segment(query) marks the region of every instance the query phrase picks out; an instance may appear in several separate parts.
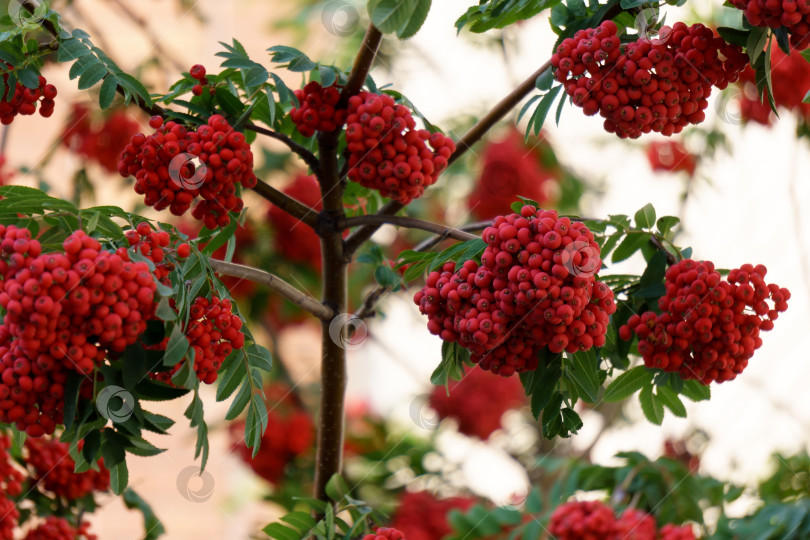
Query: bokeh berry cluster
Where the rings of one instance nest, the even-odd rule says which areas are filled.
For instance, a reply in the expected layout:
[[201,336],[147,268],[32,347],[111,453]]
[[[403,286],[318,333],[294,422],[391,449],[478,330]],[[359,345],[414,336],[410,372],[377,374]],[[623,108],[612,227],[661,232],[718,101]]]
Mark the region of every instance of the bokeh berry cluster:
[[95,162],[108,172],[116,173],[118,165],[118,157],[135,134],[139,131],[139,125],[125,110],[117,109],[112,111],[100,121],[95,120],[88,105],[81,103],[74,103],[59,142],[71,151],[91,162]]
[[[12,540],[17,537],[26,540],[73,540],[77,538],[95,539],[89,532],[89,523],[83,522],[76,528],[63,517],[42,514],[56,509],[63,513],[70,510],[76,505],[86,504],[88,495],[109,491],[110,476],[101,459],[97,464],[98,470],[91,469],[81,473],[74,473],[75,464],[69,453],[69,444],[60,442],[56,437],[36,438],[27,438],[20,453],[12,455],[12,444],[10,435],[0,431],[0,540]],[[33,513],[27,506],[22,524],[18,497],[24,496],[38,503]],[[21,530],[27,531],[23,537],[19,534]],[[79,451],[83,445],[83,440],[79,445]]]
[[400,496],[397,507],[389,527],[401,532],[407,540],[430,540],[443,538],[453,532],[448,520],[448,515],[452,510],[467,511],[476,501],[473,497],[460,496],[445,498],[438,498],[428,491],[405,491]]
[[400,531],[394,528],[386,527],[379,527],[374,533],[364,536],[362,540],[407,540],[404,534]]
[[406,205],[422,195],[427,187],[435,183],[440,173],[447,167],[448,159],[455,150],[455,143],[449,138],[438,132],[432,133],[423,129],[416,129],[416,123],[407,107],[396,103],[391,96],[362,92],[349,100],[346,131],[347,147],[349,151],[349,178],[367,188],[379,190],[380,194]]
[[512,204],[518,195],[532,200],[543,206],[556,202],[559,190],[559,182],[562,175],[560,169],[555,165],[544,163],[544,157],[553,152],[542,132],[539,140],[530,146],[525,142],[522,134],[517,129],[511,128],[504,138],[487,144],[482,155],[482,168],[476,184],[468,199],[468,205],[471,213],[478,219],[490,219],[510,212]]
[[15,423],[18,429],[34,436],[53,433],[56,424],[61,423],[66,379],[71,371],[87,376],[111,352],[120,352],[136,341],[146,328],[146,320],[153,314],[156,284],[146,262],[130,262],[126,248],[120,248],[115,252],[104,250],[99,242],[82,231],[78,231],[65,238],[60,252],[42,253],[40,242],[31,238],[30,230],[0,225],[0,273],[4,277],[0,289],[0,305],[6,310],[0,332],[0,422]]
[[[771,48],[771,65],[772,95],[775,106],[792,111],[805,121],[810,120],[810,103],[803,102],[805,96],[810,87],[810,64],[804,58],[798,50],[792,50],[790,55],[786,54],[774,43]],[[742,73],[738,82],[741,92],[739,104],[741,117],[745,121],[753,121],[765,125],[771,125],[774,117],[769,102],[760,98],[757,88],[755,71],[748,66]]]
[[244,424],[240,422],[235,423],[230,426],[234,449],[244,462],[248,464],[256,474],[271,484],[277,485],[282,481],[287,465],[314,449],[315,427],[310,413],[295,399],[292,388],[283,383],[275,382],[265,387],[265,395],[269,404],[267,428],[262,438],[259,450],[255,457],[252,456],[252,450],[245,445],[243,438]]
[[697,164],[697,158],[681,143],[674,141],[653,141],[647,147],[646,152],[648,161],[653,171],[676,172],[686,172],[690,177],[694,175]]
[[[304,224],[277,206],[271,204],[267,216],[274,230],[273,239],[275,248],[280,255],[293,262],[303,264],[319,272],[321,268],[321,258],[320,239],[312,228]],[[282,191],[289,196],[308,206],[319,213],[322,209],[320,188],[315,177],[299,173]]]
[[605,118],[604,129],[622,138],[637,138],[646,133],[657,132],[668,136],[681,131],[687,124],[698,124],[705,119],[705,110],[713,86],[723,89],[731,82],[735,82],[749,59],[739,46],[730,45],[703,24],[695,24],[690,27],[682,23],[661,27],[657,38],[640,37],[622,50],[616,24],[609,20],[594,29],[578,30],[574,37],[563,40],[551,58],[557,80],[563,83],[566,92],[587,115],[599,114]]
[[501,427],[501,418],[506,411],[524,406],[527,402],[525,393],[519,379],[499,377],[479,369],[468,369],[461,381],[450,381],[447,386],[435,386],[429,397],[429,403],[441,419],[452,418],[458,422],[458,429],[460,433],[486,440],[493,432]]
[[[75,463],[69,454],[69,445],[51,437],[42,438],[27,438],[25,442],[26,458],[26,464],[31,472],[31,480],[39,489],[43,489],[57,496],[72,501],[80,499],[94,492],[105,492],[109,490],[110,484],[110,474],[104,465],[103,460],[98,460],[98,470],[91,469],[80,473],[74,473]],[[80,444],[79,449],[84,445]]]
[[805,50],[810,44],[810,2],[803,0],[730,0],[731,5],[743,11],[747,20],[752,26],[761,27],[769,27],[774,29],[783,28],[787,31],[790,45],[798,50]]
[[53,113],[55,106],[55,98],[57,94],[56,86],[48,83],[45,77],[39,75],[37,88],[27,88],[17,80],[12,94],[9,84],[9,74],[15,69],[11,64],[5,64],[5,71],[2,75],[4,91],[0,100],[0,122],[4,125],[11,124],[17,115],[34,115],[39,104],[39,112],[42,117],[50,117]]
[[696,540],[691,527],[666,524],[658,531],[655,519],[650,515],[637,509],[627,508],[618,518],[612,508],[599,501],[578,501],[565,503],[557,508],[551,516],[548,531],[556,540],[589,540],[593,539],[610,540]]
[[89,523],[84,521],[76,528],[64,518],[55,516],[48,516],[45,520],[34,528],[28,531],[23,540],[96,540],[97,536],[89,532]]
[[325,88],[315,81],[311,81],[301,89],[295,90],[294,94],[300,106],[291,109],[290,116],[298,131],[303,135],[307,137],[314,135],[316,131],[330,132],[342,127],[346,120],[347,112],[345,108],[337,108],[340,95],[340,89],[336,83],[331,86]]
[[196,197],[200,197],[191,214],[210,229],[227,226],[230,222],[229,212],[240,212],[244,204],[237,192],[238,186],[249,188],[256,186],[257,180],[253,172],[253,154],[243,134],[234,130],[222,115],[212,115],[205,124],[192,131],[173,121],[164,123],[161,117],[152,117],[149,125],[158,131],[148,137],[140,132],[133,136],[121,155],[117,169],[122,177],[135,176],[135,192],[145,195],[144,202],[158,210],[169,208],[172,213],[179,216],[188,211]]
[[481,264],[471,260],[463,262],[459,269],[452,261],[428,275],[425,287],[413,296],[422,313],[428,315],[428,330],[445,341],[456,342],[471,351],[471,359],[483,369],[505,376],[537,368],[539,350],[547,346],[552,353],[581,351],[604,345],[609,316],[616,311],[612,290],[594,277],[601,266],[600,249],[592,234],[584,224],[559,217],[555,211],[538,209],[526,204],[519,213],[496,217],[492,226],[485,229],[482,236],[487,245],[481,257]]
[[790,293],[787,289],[765,282],[766,268],[761,265],[754,266],[747,264],[730,272],[725,281],[710,261],[699,262],[686,258],[668,269],[665,275],[666,293],[658,302],[660,313],[649,311],[631,316],[627,323],[619,328],[620,339],[629,340],[638,335],[638,352],[643,358],[646,366],[679,373],[683,379],[696,379],[704,384],[732,380],[747,367],[749,360],[761,345],[760,331],[772,330],[779,313],[787,309]]

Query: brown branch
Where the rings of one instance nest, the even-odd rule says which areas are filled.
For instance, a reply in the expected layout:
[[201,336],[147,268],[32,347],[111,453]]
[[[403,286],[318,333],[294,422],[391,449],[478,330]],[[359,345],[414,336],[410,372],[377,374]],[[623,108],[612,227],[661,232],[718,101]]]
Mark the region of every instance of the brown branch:
[[314,171],[318,171],[319,163],[317,157],[305,147],[296,142],[286,135],[282,134],[270,129],[259,126],[251,122],[244,123],[244,128],[277,140],[286,145],[292,152],[296,154]]
[[534,89],[537,78],[552,66],[549,59],[536,71],[521,83],[497,104],[456,142],[456,151],[448,158],[448,163],[453,163],[458,159],[486,134],[486,132],[502,119],[524,98]]
[[[428,250],[449,237],[443,234],[439,234],[425,240],[416,246],[413,250],[419,252]],[[475,222],[456,228],[459,230],[466,232],[473,232],[480,231],[492,224],[492,220],[487,220],[485,221]]]
[[[334,323],[341,323],[337,318],[331,322],[324,320],[322,326],[321,400],[320,401],[314,488],[314,497],[327,502],[326,486],[331,477],[341,472],[344,437],[344,411],[347,380],[346,355],[342,336],[349,328],[333,328]],[[317,174],[321,189],[324,210],[321,214],[322,225],[320,229],[323,266],[323,303],[339,315],[347,311],[348,260],[345,255],[341,229],[338,225],[345,220],[343,204],[343,186],[340,179],[337,154],[340,130],[318,134],[318,150],[319,164]],[[382,33],[371,24],[367,30],[346,85],[342,89],[338,107],[347,105],[349,98],[357,93],[362,88],[382,38]],[[335,329],[342,334],[335,339]]]
[[210,266],[218,274],[230,276],[250,281],[264,285],[277,292],[297,306],[324,321],[330,321],[335,315],[332,309],[291,285],[278,276],[257,268],[215,259],[209,259]]
[[665,253],[667,264],[669,266],[675,265],[678,261],[678,258],[663,245],[659,238],[652,233],[648,242],[652,245],[657,249]]
[[388,224],[400,227],[424,230],[431,232],[446,238],[453,238],[462,241],[472,240],[478,238],[478,235],[471,234],[458,229],[419,219],[401,216],[371,215],[362,215],[345,219],[345,226],[349,228],[362,225],[377,225]]
[[[345,247],[345,251],[350,258],[360,246],[370,239],[373,234],[379,229],[380,224],[369,224],[361,227],[347,237],[344,243]],[[394,201],[390,201],[380,208],[375,216],[392,216],[396,214],[400,211],[405,208],[405,205]]]
[[314,209],[287,195],[266,183],[261,180],[257,180],[257,185],[252,189],[258,194],[285,212],[312,228],[317,232],[318,218],[319,213]]

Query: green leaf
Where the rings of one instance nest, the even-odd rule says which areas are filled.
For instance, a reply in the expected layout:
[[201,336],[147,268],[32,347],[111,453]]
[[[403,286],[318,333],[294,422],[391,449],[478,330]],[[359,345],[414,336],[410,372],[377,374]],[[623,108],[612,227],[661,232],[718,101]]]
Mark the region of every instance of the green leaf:
[[378,29],[384,33],[392,33],[396,32],[407,25],[418,4],[418,0],[370,0],[368,4],[368,10],[372,22]]
[[106,66],[100,63],[89,66],[82,74],[78,82],[78,87],[81,91],[87,89],[93,86],[104,78],[108,71]]
[[609,402],[615,402],[623,400],[629,397],[646,385],[652,384],[652,373],[645,366],[638,366],[623,373],[608,385],[603,397],[604,401]]
[[562,85],[558,85],[550,90],[540,101],[527,127],[527,134],[533,129],[535,136],[539,135],[549,111],[554,101],[562,88]]
[[634,218],[637,228],[647,229],[651,228],[656,222],[656,213],[653,205],[649,203],[636,212]]
[[301,540],[301,535],[294,529],[279,523],[271,523],[262,529],[263,532],[272,538],[279,540]]
[[673,216],[663,216],[657,220],[656,227],[659,233],[667,239],[673,227],[680,223],[680,218]]
[[128,483],[128,471],[126,461],[122,461],[113,467],[109,468],[110,476],[110,484],[113,491],[116,495],[121,495],[124,491]]
[[661,425],[664,416],[664,412],[662,403],[656,399],[652,391],[652,385],[643,387],[639,395],[639,399],[643,413],[650,422],[657,425]]
[[307,72],[316,69],[317,64],[310,60],[307,55],[294,48],[286,46],[275,46],[266,50],[271,53],[271,61],[278,63],[285,63],[288,70],[295,72]]
[[185,357],[190,345],[188,339],[185,335],[180,325],[174,325],[166,349],[163,360],[163,364],[169,367],[174,366],[180,362]]
[[392,287],[396,285],[399,280],[398,276],[387,264],[382,264],[375,269],[375,279],[380,286],[387,287]]
[[567,367],[566,373],[569,379],[576,383],[577,388],[579,392],[586,401],[594,404],[597,400],[600,387],[601,387],[599,375],[599,361],[593,349],[585,351],[580,351],[571,355],[567,355],[570,363]]
[[649,242],[650,235],[642,232],[629,232],[626,236],[616,248],[612,255],[612,262],[617,263],[630,257],[636,252]]
[[455,342],[442,341],[442,360],[440,364],[433,373],[430,379],[431,383],[438,386],[443,385],[447,385],[449,380],[461,380],[464,375],[464,363],[469,360],[469,351]]
[[340,502],[345,496],[349,494],[349,489],[347,484],[339,474],[334,474],[328,482],[325,488],[326,493],[333,502]]
[[727,27],[718,27],[717,30],[718,34],[731,44],[740,46],[741,47],[746,47],[748,39],[749,32]]
[[411,38],[420,30],[424,23],[430,10],[432,4],[432,0],[418,0],[413,12],[407,24],[397,30],[397,36],[403,40]]
[[686,408],[676,393],[669,388],[664,386],[658,386],[656,389],[656,394],[659,401],[671,411],[676,416],[683,418],[687,416]]
[[535,82],[535,87],[539,90],[543,92],[550,90],[555,80],[551,69],[546,69],[538,76]]
[[530,399],[531,411],[535,419],[539,418],[541,413],[556,394],[555,389],[562,375],[562,355],[550,353],[545,347],[540,353],[537,369],[531,372],[521,373],[520,377],[527,395]]
[[695,380],[685,380],[681,394],[683,395],[692,401],[696,402],[698,401],[709,400],[711,396],[711,391],[709,386]]
[[757,61],[762,53],[770,35],[769,29],[765,28],[755,27],[750,30],[746,44],[746,51],[750,57],[750,61],[752,65],[757,63]]
[[123,493],[123,499],[125,506],[129,509],[133,509],[137,510],[142,514],[144,523],[144,540],[155,540],[165,533],[165,528],[154,513],[150,505],[134,491],[128,487]]
[[251,399],[252,395],[251,384],[244,384],[240,389],[230,406],[225,417],[226,420],[233,420],[241,414],[247,406]]

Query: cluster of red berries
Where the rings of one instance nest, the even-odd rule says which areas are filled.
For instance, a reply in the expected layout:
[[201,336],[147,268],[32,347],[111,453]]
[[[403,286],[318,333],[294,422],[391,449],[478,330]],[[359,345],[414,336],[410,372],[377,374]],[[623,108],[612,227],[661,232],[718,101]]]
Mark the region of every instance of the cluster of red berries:
[[[100,471],[89,470],[83,473],[74,473],[74,461],[69,457],[68,444],[59,442],[57,438],[39,439],[26,438],[23,459],[27,469],[16,467],[9,453],[11,446],[11,437],[0,432],[0,540],[13,540],[20,515],[17,504],[7,497],[17,497],[21,495],[24,481],[59,498],[75,501],[84,497],[95,491],[108,491],[110,483],[109,473],[99,460]],[[42,523],[28,532],[24,540],[73,540],[77,538],[91,540],[96,537],[89,534],[88,523],[82,523],[78,529],[74,529],[63,519],[48,515]]]
[[627,45],[622,53],[616,24],[608,19],[595,29],[580,30],[572,38],[564,39],[551,58],[557,79],[564,84],[566,92],[587,115],[602,114],[605,130],[622,138],[637,138],[652,131],[668,136],[680,132],[687,124],[698,124],[705,119],[705,110],[713,85],[723,90],[729,82],[735,82],[749,59],[740,47],[727,43],[702,24],[695,24],[690,27],[680,22],[660,28],[657,39],[641,38]]
[[198,195],[201,199],[192,210],[192,216],[201,221],[210,229],[226,226],[230,221],[229,212],[240,212],[244,204],[237,194],[237,184],[249,189],[256,185],[257,180],[252,170],[253,154],[243,134],[234,130],[222,115],[212,115],[205,124],[192,131],[172,121],[164,123],[158,115],[150,120],[150,126],[158,131],[151,136],[135,133],[121,155],[117,170],[124,178],[132,175],[136,177],[135,192],[145,195],[144,202],[158,210],[169,208],[174,215],[184,215]]
[[676,172],[684,171],[688,173],[690,177],[694,175],[697,163],[696,158],[684,145],[679,142],[673,141],[654,141],[649,144],[646,151],[648,160],[653,171]]
[[313,449],[315,434],[314,423],[308,411],[293,398],[292,390],[285,384],[276,381],[264,389],[268,405],[268,426],[261,440],[260,449],[254,458],[251,450],[245,444],[243,440],[244,423],[233,423],[230,428],[235,450],[242,460],[250,466],[256,474],[271,484],[278,485],[282,479],[287,465]]
[[505,138],[496,142],[489,142],[483,151],[482,162],[483,167],[475,187],[468,199],[468,205],[472,214],[479,219],[488,219],[511,212],[511,204],[516,200],[518,195],[528,198],[542,205],[546,205],[554,202],[558,199],[559,184],[562,174],[554,158],[552,149],[542,133],[536,143],[530,146],[525,143],[523,135],[516,129],[511,128]]
[[626,509],[618,519],[612,508],[599,501],[580,501],[566,503],[558,507],[551,516],[548,531],[556,540],[586,540],[598,538],[604,540],[695,540],[694,531],[688,526],[677,526],[668,524],[657,530],[655,519],[651,515],[636,509]]
[[705,384],[715,381],[721,382],[733,379],[744,370],[754,353],[761,345],[760,331],[772,329],[779,313],[787,310],[790,293],[787,289],[765,282],[766,268],[761,265],[754,266],[747,264],[730,272],[726,282],[709,261],[701,262],[685,259],[670,267],[665,274],[666,293],[658,302],[660,314],[648,311],[640,315],[634,314],[619,330],[620,339],[631,340],[634,334],[639,337],[638,350],[648,367],[678,372],[683,379],[695,379]]
[[27,438],[25,444],[27,452],[26,463],[32,470],[31,478],[33,482],[41,488],[54,494],[72,501],[80,499],[96,491],[103,492],[108,491],[110,486],[110,474],[100,459],[98,463],[99,471],[91,469],[81,473],[74,473],[75,464],[69,453],[69,444],[60,442],[57,438]]
[[154,311],[155,282],[145,262],[130,262],[126,249],[121,247],[116,253],[102,250],[99,242],[82,231],[73,232],[63,243],[63,252],[42,254],[40,242],[31,238],[30,231],[12,226],[0,226],[0,272],[4,279],[0,287],[0,304],[6,311],[0,330],[0,422],[15,423],[18,429],[34,437],[52,433],[57,423],[62,421],[64,386],[69,371],[87,375],[104,359],[109,351],[119,352],[136,341],[146,328],[146,321]]
[[38,88],[28,88],[17,81],[12,95],[8,96],[11,89],[8,84],[9,74],[15,68],[9,64],[5,64],[7,72],[2,74],[4,91],[0,100],[0,123],[7,125],[11,123],[17,115],[33,115],[36,111],[39,102],[39,112],[42,117],[49,117],[53,114],[57,90],[55,86],[47,83],[45,77],[39,75]]
[[455,143],[449,138],[438,132],[432,134],[424,129],[417,130],[415,121],[406,106],[397,104],[391,96],[362,92],[349,100],[346,132],[347,146],[350,153],[348,178],[368,188],[379,190],[380,194],[406,205],[416,198],[421,197],[427,187],[435,183],[439,175],[448,166],[448,159],[455,150]]
[[[321,254],[319,237],[312,229],[273,204],[268,211],[268,218],[274,229],[274,244],[278,253],[288,260],[306,265],[319,272],[321,268]],[[321,193],[317,180],[312,176],[298,174],[291,183],[281,191],[318,212],[322,209]]]
[[664,443],[664,456],[680,462],[692,473],[697,473],[700,466],[700,456],[692,453],[688,448],[685,440],[679,439],[667,438]]
[[192,94],[196,96],[202,95],[204,87],[208,87],[210,95],[214,93],[215,89],[210,86],[210,82],[206,76],[206,71],[205,67],[199,64],[195,64],[190,68],[189,73],[192,78],[199,82],[192,87]]
[[[802,102],[810,86],[810,64],[803,57],[799,51],[795,50],[789,55],[783,52],[779,47],[774,44],[771,49],[771,64],[772,92],[775,105],[792,111],[806,121],[810,121],[810,103]],[[741,116],[746,121],[754,121],[764,125],[770,125],[773,120],[771,108],[767,100],[763,103],[759,97],[754,70],[748,67],[741,74],[739,82],[742,92],[739,103]]]
[[313,136],[316,131],[331,132],[341,127],[345,123],[347,114],[345,109],[337,107],[340,95],[340,88],[336,83],[331,86],[324,88],[316,80],[305,85],[304,89],[299,89],[294,92],[300,106],[292,109],[289,114],[299,133],[307,137]]
[[394,528],[380,527],[372,534],[365,535],[362,540],[406,540],[405,535],[400,531]]
[[440,499],[427,491],[418,491],[414,492],[404,491],[400,497],[390,527],[400,531],[409,540],[429,540],[443,538],[452,532],[448,519],[448,515],[452,510],[467,511],[476,501],[471,497],[455,497]]
[[546,345],[552,353],[580,351],[604,345],[608,318],[616,309],[611,289],[594,277],[601,266],[600,249],[592,234],[584,224],[559,217],[557,213],[525,205],[520,213],[496,217],[492,226],[485,229],[482,236],[487,245],[479,265],[474,261],[465,261],[459,270],[452,261],[429,275],[424,288],[415,294],[414,301],[429,318],[428,330],[446,341],[456,341],[471,352],[471,360],[482,368],[504,376],[535,369],[537,365],[537,352]]
[[94,121],[89,107],[80,103],[74,103],[66,125],[62,133],[60,143],[68,149],[89,161],[96,162],[107,171],[111,173],[116,172],[118,164],[118,157],[129,142],[132,136],[138,132],[139,126],[137,122],[131,118],[125,110],[115,110],[100,121]]
[[[189,319],[184,332],[194,353],[193,367],[198,379],[207,384],[215,383],[222,363],[234,349],[241,349],[244,344],[244,335],[240,330],[243,324],[241,319],[232,312],[232,302],[228,299],[221,300],[215,293],[210,301],[203,297],[196,297],[190,308]],[[171,377],[183,366],[181,361],[170,370],[158,373],[156,379],[171,384]],[[168,337],[160,345],[164,350],[168,345]]]
[[459,432],[485,440],[496,430],[501,427],[501,418],[506,411],[524,406],[526,402],[525,392],[518,378],[502,378],[479,369],[472,369],[467,371],[461,381],[451,381],[447,390],[444,386],[435,386],[430,395],[429,404],[441,418],[454,418],[458,423]]
[[96,540],[97,536],[89,532],[90,523],[84,521],[77,527],[72,526],[68,521],[63,518],[54,516],[48,516],[45,521],[29,531],[22,540]]
[[16,504],[7,497],[18,497],[22,492],[23,473],[15,466],[9,452],[12,445],[10,436],[0,432],[0,540],[13,540],[15,527],[19,514]]
[[798,50],[805,50],[810,44],[810,3],[806,0],[730,0],[731,5],[743,11],[748,21],[752,26],[776,28],[784,27],[789,35],[790,45]]

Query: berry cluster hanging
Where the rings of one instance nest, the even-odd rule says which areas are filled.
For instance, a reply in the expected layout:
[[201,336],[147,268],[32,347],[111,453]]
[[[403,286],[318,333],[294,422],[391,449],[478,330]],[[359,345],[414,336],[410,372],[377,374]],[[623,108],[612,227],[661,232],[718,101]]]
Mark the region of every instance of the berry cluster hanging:
[[526,205],[518,215],[498,216],[482,235],[487,245],[479,264],[472,260],[466,261],[457,270],[455,263],[450,262],[428,275],[425,287],[413,297],[422,314],[428,315],[428,330],[445,341],[456,342],[471,351],[471,360],[482,368],[504,376],[537,368],[539,350],[547,346],[552,353],[581,351],[604,345],[609,316],[616,311],[612,289],[594,277],[601,266],[600,249],[592,234],[584,224],[559,217],[555,210],[547,211]]
[[678,372],[683,379],[696,379],[704,384],[732,380],[747,367],[749,360],[761,345],[760,331],[772,329],[779,313],[786,311],[791,292],[774,284],[767,284],[764,280],[767,270],[764,266],[747,264],[730,272],[727,280],[723,280],[710,261],[700,262],[684,259],[666,271],[666,294],[658,301],[659,315],[651,311],[632,315],[626,324],[619,328],[619,337],[624,340],[632,339],[634,333],[639,338],[638,351],[648,367]]
[[573,37],[563,40],[551,58],[557,80],[563,83],[566,92],[587,115],[599,114],[605,118],[604,129],[622,138],[637,138],[646,133],[657,132],[668,136],[681,131],[686,125],[702,123],[713,86],[723,90],[730,82],[735,82],[749,59],[739,46],[730,45],[701,23],[689,27],[683,23],[660,27],[657,38],[641,37],[621,48],[616,24],[608,20],[596,28],[577,31]]
[[230,222],[229,212],[240,212],[244,204],[237,192],[238,185],[247,188],[255,187],[257,180],[253,172],[253,154],[243,134],[234,130],[222,115],[212,115],[207,123],[192,131],[172,121],[164,123],[158,115],[150,120],[150,126],[158,131],[149,136],[139,133],[133,136],[121,156],[117,171],[125,178],[131,175],[136,178],[135,192],[145,195],[144,202],[158,210],[169,208],[172,213],[179,216],[188,211],[196,197],[201,198],[192,211],[192,215],[210,229],[227,226]]

